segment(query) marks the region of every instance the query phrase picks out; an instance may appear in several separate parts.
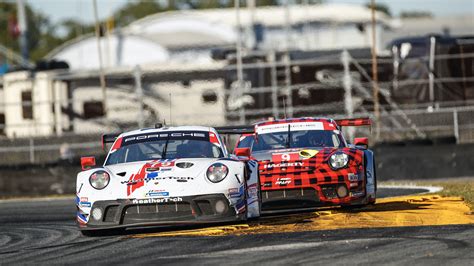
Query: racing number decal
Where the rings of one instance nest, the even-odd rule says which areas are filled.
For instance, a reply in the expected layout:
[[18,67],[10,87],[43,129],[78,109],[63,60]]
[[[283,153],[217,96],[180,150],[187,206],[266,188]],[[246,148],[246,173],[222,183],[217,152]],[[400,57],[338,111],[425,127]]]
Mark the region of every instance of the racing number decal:
[[275,153],[273,154],[272,155],[272,161],[275,162],[292,161],[299,160],[299,153]]

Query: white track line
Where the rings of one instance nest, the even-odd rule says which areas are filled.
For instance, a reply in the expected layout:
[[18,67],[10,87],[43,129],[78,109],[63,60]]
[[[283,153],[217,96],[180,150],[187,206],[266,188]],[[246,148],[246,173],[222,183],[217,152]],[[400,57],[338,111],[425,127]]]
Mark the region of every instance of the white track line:
[[378,188],[382,188],[401,189],[424,189],[429,191],[425,192],[424,192],[413,194],[411,195],[417,195],[431,193],[435,193],[443,190],[443,187],[435,186],[422,186],[416,185],[412,183],[408,183],[410,184],[396,185],[379,185]]
[[74,196],[68,195],[67,196],[47,197],[41,197],[21,198],[17,198],[1,199],[0,202],[1,203],[22,202],[43,201],[49,201],[68,200],[74,200],[75,198]]
[[[316,242],[298,243],[284,244],[274,245],[260,246],[248,248],[234,249],[225,250],[209,252],[187,254],[183,255],[169,256],[164,256],[159,259],[175,259],[184,258],[221,257],[225,257],[231,255],[245,255],[254,252],[262,253],[263,252],[272,252],[288,250],[294,250],[311,248],[325,246],[329,244],[335,244],[339,245],[348,244],[359,244],[376,240],[379,240],[376,238],[368,238],[366,239],[356,239],[344,240],[326,241]],[[394,237],[389,240],[393,241]]]

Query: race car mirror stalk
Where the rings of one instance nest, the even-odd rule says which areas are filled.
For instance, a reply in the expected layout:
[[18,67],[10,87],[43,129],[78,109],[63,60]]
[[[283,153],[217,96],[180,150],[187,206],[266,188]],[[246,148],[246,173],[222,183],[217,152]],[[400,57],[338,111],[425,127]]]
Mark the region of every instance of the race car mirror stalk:
[[81,166],[83,171],[86,170],[90,169],[96,165],[96,162],[95,157],[81,157]]
[[234,153],[237,156],[245,157],[249,158],[251,154],[250,148],[235,148]]
[[354,140],[354,144],[355,146],[359,146],[364,148],[367,149],[368,147],[368,138],[364,137],[360,138],[355,138]]

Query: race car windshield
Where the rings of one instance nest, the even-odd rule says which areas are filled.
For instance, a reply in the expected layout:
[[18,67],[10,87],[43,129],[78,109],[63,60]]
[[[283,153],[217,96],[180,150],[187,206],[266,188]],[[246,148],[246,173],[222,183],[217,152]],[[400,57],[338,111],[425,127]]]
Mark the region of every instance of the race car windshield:
[[290,135],[288,131],[262,134],[258,134],[257,140],[252,147],[252,152],[271,150],[275,149],[298,148],[307,148],[330,147],[343,147],[344,145],[341,135],[329,130],[304,130],[300,131],[290,131]]
[[164,159],[195,158],[219,158],[223,157],[223,152],[221,148],[215,145],[205,138],[200,139],[196,137],[189,138],[183,137],[169,137],[161,139],[154,138],[135,140],[130,142],[130,145],[126,142],[118,149],[110,153],[105,165],[110,165],[124,163]]

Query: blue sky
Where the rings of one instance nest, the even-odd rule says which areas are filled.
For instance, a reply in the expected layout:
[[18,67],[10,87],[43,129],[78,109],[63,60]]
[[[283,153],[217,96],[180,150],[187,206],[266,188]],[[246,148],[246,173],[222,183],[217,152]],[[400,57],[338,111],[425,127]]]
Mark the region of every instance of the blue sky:
[[[387,4],[390,8],[393,15],[397,16],[402,11],[430,11],[436,16],[448,16],[464,14],[474,14],[474,0],[377,0],[375,2]],[[93,13],[92,0],[25,0],[36,9],[49,16],[54,23],[64,19],[71,18],[79,19],[85,22],[92,22],[94,18]],[[103,18],[108,16],[125,4],[131,0],[97,0],[99,8],[99,16]],[[364,4],[371,0],[326,0],[325,3],[343,3]],[[298,3],[301,0],[293,0]],[[6,0],[10,2],[15,0]]]

